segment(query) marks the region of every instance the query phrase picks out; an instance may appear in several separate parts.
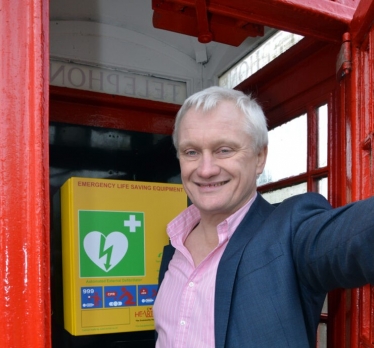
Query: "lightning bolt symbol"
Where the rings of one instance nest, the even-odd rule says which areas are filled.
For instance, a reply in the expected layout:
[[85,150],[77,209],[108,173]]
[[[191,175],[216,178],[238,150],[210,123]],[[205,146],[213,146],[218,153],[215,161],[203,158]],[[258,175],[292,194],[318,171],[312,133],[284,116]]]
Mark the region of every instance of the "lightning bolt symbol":
[[108,270],[111,266],[110,262],[113,249],[113,245],[106,249],[103,248],[105,248],[105,244],[106,238],[104,235],[101,235],[100,243],[99,258],[100,259],[104,256],[106,255],[107,256],[106,261],[104,267],[105,265],[106,270]]

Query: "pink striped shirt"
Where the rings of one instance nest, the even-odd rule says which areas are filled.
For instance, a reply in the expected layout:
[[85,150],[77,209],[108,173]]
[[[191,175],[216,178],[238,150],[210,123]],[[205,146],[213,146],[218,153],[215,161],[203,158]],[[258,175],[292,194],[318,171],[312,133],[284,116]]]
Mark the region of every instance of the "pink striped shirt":
[[156,343],[156,348],[215,348],[214,327],[214,301],[216,272],[221,257],[230,238],[255,199],[256,194],[248,203],[217,226],[217,230],[219,241],[217,246],[196,268],[189,252],[183,244],[187,237],[200,220],[200,214],[197,208],[193,205],[189,207],[172,221],[168,225],[167,232],[173,245],[176,249],[158,293],[154,306],[153,311],[158,339]]

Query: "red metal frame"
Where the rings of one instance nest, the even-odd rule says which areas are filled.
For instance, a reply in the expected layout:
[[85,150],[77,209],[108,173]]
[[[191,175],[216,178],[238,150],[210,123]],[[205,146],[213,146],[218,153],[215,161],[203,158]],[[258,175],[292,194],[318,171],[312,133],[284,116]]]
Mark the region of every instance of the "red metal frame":
[[[331,91],[336,87],[335,69],[336,57],[340,49],[340,45],[318,41],[310,38],[305,38],[268,65],[265,69],[261,69],[249,78],[241,83],[235,88],[253,94],[262,106],[267,116],[270,129],[275,127],[285,122],[284,114],[285,103],[287,103],[287,114],[292,115],[291,118],[306,111],[305,106],[309,103],[313,104],[320,103],[320,95],[325,95]],[[317,86],[319,93],[315,93],[311,88]]]
[[[350,128],[348,135],[350,139],[351,166],[347,167],[347,176],[352,178],[351,193],[352,201],[365,198],[374,195],[374,173],[373,156],[374,110],[372,88],[374,81],[374,71],[373,67],[374,55],[374,29],[372,25],[374,17],[374,0],[362,0],[359,5],[352,21],[350,31],[352,39],[352,76],[344,82],[345,86],[350,85],[351,93],[347,94],[346,102],[348,111],[347,115]],[[352,291],[352,303],[350,308],[352,315],[351,338],[351,348],[363,348],[374,347],[374,287],[369,285]]]
[[56,122],[120,129],[160,134],[171,134],[173,130],[175,116],[181,105],[164,103],[156,101],[133,98],[122,96],[103,94],[94,92],[51,86],[50,89],[50,120]]
[[48,124],[49,52],[48,40],[49,34],[49,2],[42,0],[18,0],[12,1],[0,0],[0,49],[1,57],[0,102],[1,108],[0,147],[0,277],[2,284],[0,288],[0,341],[2,347],[51,347],[50,331],[51,315],[49,284],[49,207]]
[[153,0],[152,5],[154,10],[153,21],[154,27],[184,34],[198,37],[199,41],[203,43],[207,43],[213,40],[219,42],[236,46],[240,45],[248,36],[262,36],[264,33],[264,29],[261,25],[250,23],[246,20],[238,19],[232,16],[226,16],[225,14],[208,12],[208,6],[205,0],[198,0],[186,5],[184,2],[174,1]]
[[[204,34],[197,29],[209,26],[213,40],[237,46],[247,37],[261,35],[259,30],[263,31],[263,25],[324,40],[340,42],[342,34],[346,32],[358,2],[349,1],[305,0],[253,0],[249,1],[237,0],[209,0],[152,0],[152,7],[154,11],[153,23],[156,28],[164,29],[198,37]],[[201,12],[206,8],[206,16],[201,16]],[[207,17],[208,25],[204,24]],[[229,32],[227,36],[224,31]]]

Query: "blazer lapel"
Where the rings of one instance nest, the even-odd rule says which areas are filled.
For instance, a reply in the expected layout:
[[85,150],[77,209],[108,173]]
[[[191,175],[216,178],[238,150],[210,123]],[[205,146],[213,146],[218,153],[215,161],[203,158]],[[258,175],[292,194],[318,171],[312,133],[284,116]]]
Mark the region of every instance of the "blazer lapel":
[[275,208],[267,202],[258,194],[257,198],[240,224],[232,236],[222,256],[217,270],[215,296],[215,344],[216,348],[223,348],[225,344],[234,283],[238,266],[244,250],[248,243],[258,231],[261,224]]
[[174,254],[175,250],[175,249],[171,244],[164,246],[163,253],[160,267],[158,281],[158,285],[160,286],[165,274],[168,269],[168,266]]

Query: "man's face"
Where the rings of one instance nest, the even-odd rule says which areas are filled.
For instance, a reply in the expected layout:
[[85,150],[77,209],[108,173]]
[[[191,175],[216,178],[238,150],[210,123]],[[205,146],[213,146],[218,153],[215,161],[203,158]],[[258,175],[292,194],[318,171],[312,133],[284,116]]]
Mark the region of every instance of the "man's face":
[[178,136],[179,147],[178,152],[180,161],[182,181],[188,196],[204,216],[218,216],[224,219],[242,207],[254,195],[256,188],[256,176],[262,172],[265,164],[267,149],[265,148],[257,155],[253,150],[250,136],[244,130],[244,116],[233,102],[223,101],[214,109],[206,113],[191,108],[181,120]]

